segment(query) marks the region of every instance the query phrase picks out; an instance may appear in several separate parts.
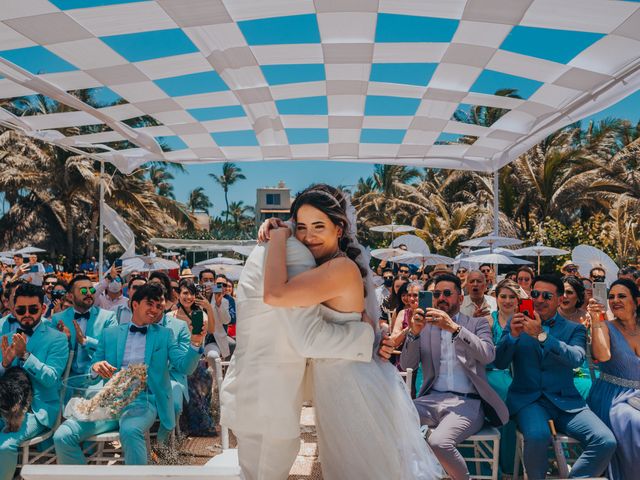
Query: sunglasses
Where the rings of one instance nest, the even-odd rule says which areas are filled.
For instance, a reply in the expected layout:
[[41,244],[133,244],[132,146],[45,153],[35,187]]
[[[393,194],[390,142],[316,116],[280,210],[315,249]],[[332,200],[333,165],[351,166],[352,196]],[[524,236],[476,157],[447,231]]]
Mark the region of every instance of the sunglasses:
[[532,290],[531,292],[531,296],[534,300],[541,296],[545,300],[551,300],[554,296],[554,294],[550,292],[541,292],[537,290]]
[[593,282],[604,282],[606,278],[605,276],[593,276],[592,278]]
[[566,272],[571,273],[576,273],[578,270],[578,268],[574,267],[566,267],[565,270]]
[[27,312],[28,309],[29,314],[34,315],[38,314],[40,311],[40,306],[38,305],[29,305],[28,307],[26,306],[19,306],[15,307],[15,313],[18,315],[25,315]]
[[487,274],[485,273],[489,273],[492,271],[489,269],[482,269],[481,272]]
[[399,270],[399,273],[409,273],[409,270]]
[[459,274],[462,274],[467,273],[467,270],[465,269],[460,269],[456,272]]
[[384,276],[383,279],[386,280],[391,280],[395,277],[391,276]]
[[88,288],[84,287],[79,290],[82,295],[87,295],[87,293],[94,294],[96,293],[96,289],[93,287]]
[[43,285],[48,286],[52,286],[56,285],[57,282],[55,281],[48,281],[43,283],[45,284]]
[[447,298],[452,296],[453,294],[452,290],[446,289],[442,291],[436,290],[433,291],[433,297],[437,299],[441,296],[447,297]]

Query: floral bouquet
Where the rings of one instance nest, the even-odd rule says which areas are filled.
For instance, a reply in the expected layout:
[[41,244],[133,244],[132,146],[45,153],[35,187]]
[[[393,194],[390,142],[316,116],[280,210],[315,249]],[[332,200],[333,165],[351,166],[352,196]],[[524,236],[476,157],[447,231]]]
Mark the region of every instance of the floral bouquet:
[[81,421],[91,421],[115,419],[121,414],[124,408],[135,400],[141,392],[145,391],[147,386],[147,366],[143,364],[134,364],[117,372],[109,381],[100,388],[101,384],[87,385],[88,376],[70,377],[67,383],[67,390],[72,394],[64,410],[64,418],[74,418]]

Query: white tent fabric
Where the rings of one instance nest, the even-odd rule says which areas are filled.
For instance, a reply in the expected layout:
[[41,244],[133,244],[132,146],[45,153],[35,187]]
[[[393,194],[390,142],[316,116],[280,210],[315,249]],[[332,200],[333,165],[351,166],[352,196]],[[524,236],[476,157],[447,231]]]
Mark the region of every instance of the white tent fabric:
[[[113,142],[129,141],[117,151],[99,154],[126,172],[151,159],[190,163],[271,159],[358,161],[486,171],[496,171],[556,129],[604,109],[640,88],[640,2],[614,0],[530,0],[516,3],[493,0],[314,0],[3,0],[0,15],[0,100],[42,93],[74,108],[70,112],[18,117],[0,108],[0,123],[73,149],[99,143],[115,149]],[[501,109],[502,116],[492,124],[477,125],[467,119],[473,106]],[[92,88],[113,104],[98,109],[85,104],[70,92]],[[135,118],[152,117],[157,125],[133,129]],[[82,127],[77,135],[64,137],[59,130],[70,126]],[[515,88],[519,99],[495,94],[497,90]]]
[[122,246],[125,250],[121,258],[134,257],[135,255],[135,234],[118,213],[105,203],[101,203],[101,213],[103,220],[105,226]]

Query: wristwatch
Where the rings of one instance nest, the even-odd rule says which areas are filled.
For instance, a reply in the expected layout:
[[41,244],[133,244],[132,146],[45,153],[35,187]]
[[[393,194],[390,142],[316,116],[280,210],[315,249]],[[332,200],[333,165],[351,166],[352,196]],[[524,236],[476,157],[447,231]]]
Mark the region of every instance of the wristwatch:
[[25,352],[21,357],[20,357],[23,362],[27,362],[26,361],[29,357],[31,354],[30,352],[26,351]]
[[547,332],[543,330],[542,332],[538,334],[537,339],[540,343],[544,343],[547,339],[548,338],[548,334]]

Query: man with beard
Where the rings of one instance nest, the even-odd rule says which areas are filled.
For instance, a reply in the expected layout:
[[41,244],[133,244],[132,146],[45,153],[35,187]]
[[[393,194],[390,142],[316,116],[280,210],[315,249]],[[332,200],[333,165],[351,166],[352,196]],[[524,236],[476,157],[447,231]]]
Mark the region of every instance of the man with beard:
[[85,275],[80,274],[75,276],[70,283],[68,297],[74,306],[52,316],[51,323],[68,337],[71,350],[75,352],[70,376],[84,375],[88,373],[92,358],[99,344],[104,330],[111,326],[118,325],[114,312],[101,309],[94,305],[96,291],[91,280]]
[[497,426],[505,424],[508,420],[508,412],[506,406],[488,383],[486,376],[486,365],[494,361],[495,349],[489,324],[485,318],[473,318],[459,312],[463,297],[460,279],[452,274],[444,274],[436,277],[433,298],[436,308],[429,308],[425,311],[419,308],[414,313],[400,359],[401,368],[417,369],[421,361],[423,370],[422,388],[414,402],[420,416],[421,423],[432,428],[428,441],[438,459],[450,478],[456,480],[469,478],[469,472],[464,459],[455,446],[482,428],[486,416],[491,424]]
[[15,333],[2,336],[0,347],[0,376],[11,366],[21,366],[29,377],[33,390],[33,398],[31,408],[25,415],[20,429],[16,432],[3,432],[4,424],[0,419],[0,480],[9,480],[13,478],[18,456],[18,448],[23,441],[34,437],[46,430],[53,427],[60,409],[60,391],[63,373],[68,359],[69,351],[65,336],[47,323],[40,320],[46,307],[43,304],[44,293],[40,287],[28,284],[21,284],[16,289],[13,300],[13,310],[19,327]]

